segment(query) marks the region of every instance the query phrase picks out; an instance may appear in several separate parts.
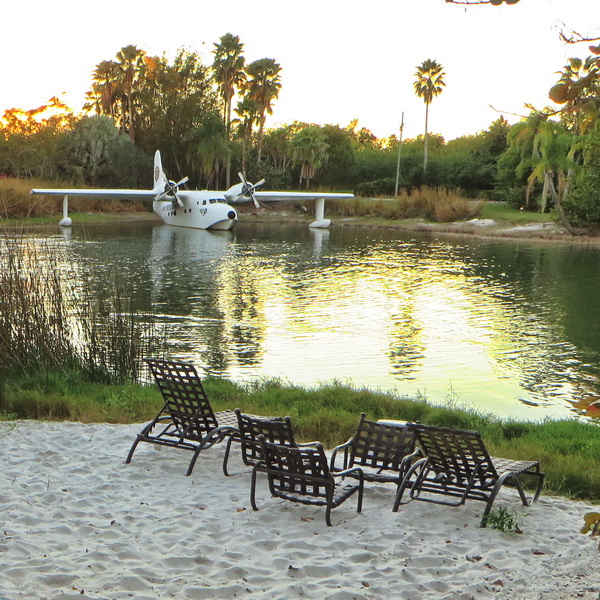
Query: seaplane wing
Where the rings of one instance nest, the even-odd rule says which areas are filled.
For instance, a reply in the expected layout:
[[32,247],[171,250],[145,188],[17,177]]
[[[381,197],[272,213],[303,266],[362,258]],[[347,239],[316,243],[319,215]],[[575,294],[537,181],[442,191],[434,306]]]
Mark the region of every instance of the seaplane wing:
[[320,199],[346,199],[353,198],[354,194],[341,193],[297,192],[265,191],[257,191],[253,193],[258,200],[271,201],[317,200]]
[[352,194],[339,193],[307,192],[291,192],[269,191],[255,191],[254,195],[257,200],[270,201],[315,201],[315,220],[308,226],[312,228],[326,228],[330,226],[331,221],[324,218],[325,208],[325,199],[349,199],[355,196]]
[[116,189],[66,189],[55,188],[51,189],[32,189],[31,194],[55,195],[75,197],[112,198],[123,199],[154,199],[156,193],[150,190]]
[[312,192],[280,191],[263,191],[256,189],[266,182],[264,179],[254,184],[247,182],[243,174],[239,173],[241,183],[233,186],[224,193],[225,197],[229,202],[233,204],[252,201],[258,209],[260,206],[259,200],[268,201],[306,201],[315,200],[315,221],[308,226],[315,228],[327,228],[330,224],[330,220],[324,218],[324,208],[326,199],[346,199],[353,198],[354,194],[340,193]]

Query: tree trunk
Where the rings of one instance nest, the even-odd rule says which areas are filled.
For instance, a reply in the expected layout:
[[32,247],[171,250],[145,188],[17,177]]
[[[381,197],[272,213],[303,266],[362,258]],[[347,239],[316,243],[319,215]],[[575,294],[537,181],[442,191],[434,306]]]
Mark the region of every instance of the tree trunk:
[[423,168],[424,174],[427,170],[428,156],[428,108],[430,104],[426,103],[425,129],[424,144],[424,159]]
[[230,139],[231,121],[231,117],[232,103],[231,98],[228,98],[226,105],[226,109],[227,113],[226,118],[227,145],[227,155],[225,181],[225,189],[229,189],[230,185],[231,177],[231,156]]
[[133,119],[133,107],[132,96],[131,92],[128,96],[128,103],[129,131],[129,135],[131,143],[134,144],[135,142],[135,137]]

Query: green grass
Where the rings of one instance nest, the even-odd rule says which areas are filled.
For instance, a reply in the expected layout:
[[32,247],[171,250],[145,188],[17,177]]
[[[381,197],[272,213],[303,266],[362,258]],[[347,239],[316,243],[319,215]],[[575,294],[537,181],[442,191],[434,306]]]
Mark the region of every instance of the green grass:
[[483,207],[478,218],[487,219],[492,219],[499,222],[518,224],[529,223],[543,223],[555,221],[556,216],[552,213],[547,213],[531,212],[517,209],[510,207],[507,203],[496,202],[492,203],[488,202]]
[[[421,398],[410,398],[348,386],[335,382],[311,388],[290,385],[278,380],[264,380],[248,386],[239,385],[224,379],[209,377],[204,382],[207,393],[215,410],[239,407],[245,412],[275,416],[291,415],[299,441],[321,441],[328,449],[346,441],[354,432],[360,412],[365,412],[373,421],[382,418],[420,421],[427,424],[480,431],[492,455],[516,459],[539,460],[546,475],[546,492],[560,495],[600,503],[600,430],[598,424],[572,420],[551,421],[541,423],[508,421],[474,410],[463,410],[454,406],[434,405]],[[54,376],[41,376],[6,380],[0,390],[0,415],[5,419],[46,419],[91,422],[130,423],[150,421],[163,404],[160,394],[154,385],[106,385],[86,383],[73,372]]]
[[504,507],[499,507],[491,510],[488,516],[486,523],[488,527],[507,533],[522,533],[518,519],[518,516],[513,512]]

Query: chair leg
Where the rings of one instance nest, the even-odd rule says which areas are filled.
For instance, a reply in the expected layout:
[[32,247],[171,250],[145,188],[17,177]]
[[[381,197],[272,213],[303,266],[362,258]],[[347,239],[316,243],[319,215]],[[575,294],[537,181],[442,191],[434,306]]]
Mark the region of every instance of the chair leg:
[[230,436],[226,446],[226,448],[223,461],[223,472],[225,476],[229,476],[229,474],[227,468],[231,447],[232,444],[234,440],[234,436]]
[[200,453],[205,448],[210,448],[214,445],[221,442],[226,436],[232,435],[231,431],[226,430],[226,428],[218,428],[220,429],[214,430],[204,437],[194,452],[194,454],[188,468],[186,475],[190,476]]
[[140,441],[141,437],[137,436],[131,447],[125,462],[128,464],[130,463],[135,450]]
[[545,474],[541,472],[537,471],[529,474],[538,478],[538,484],[535,492],[530,504],[537,502],[542,491],[545,478]]
[[480,524],[480,528],[485,528],[487,524],[487,519],[491,510],[492,506],[499,491],[502,486],[508,480],[514,480],[519,495],[524,506],[530,506],[527,500],[520,479],[513,473],[508,472],[501,475],[496,482],[487,500]]
[[401,503],[402,497],[407,487],[411,487],[411,500],[412,498],[412,492],[415,490],[416,482],[411,483],[410,480],[414,473],[420,468],[422,469],[417,477],[418,479],[424,468],[424,463],[427,459],[423,459],[416,462],[408,471],[404,476],[397,488],[396,498],[393,507],[393,512],[397,512]]
[[186,476],[190,476],[193,470],[199,455],[204,446],[200,445],[194,452],[194,453],[187,470]]
[[256,502],[255,496],[256,486],[256,480],[257,470],[255,467],[252,471],[251,480],[251,490],[250,497],[251,503],[253,510],[257,511],[258,509]]

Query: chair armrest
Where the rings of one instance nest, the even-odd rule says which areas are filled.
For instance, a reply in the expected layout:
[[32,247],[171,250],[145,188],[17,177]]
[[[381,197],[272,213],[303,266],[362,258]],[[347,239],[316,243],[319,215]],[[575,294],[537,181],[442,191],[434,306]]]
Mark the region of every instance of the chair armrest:
[[321,442],[315,441],[310,441],[312,442],[298,443],[297,445],[298,447],[302,447],[315,446]]
[[414,459],[418,458],[423,459],[424,455],[420,448],[416,448],[412,453],[407,455],[403,457],[399,465],[398,469],[399,473],[405,475],[410,468],[414,461]]
[[418,457],[423,458],[425,457],[425,455],[420,448],[417,447],[411,454],[406,455],[403,459],[403,461],[406,460],[411,460]]
[[354,445],[354,438],[350,438],[347,442],[334,448],[330,460],[330,469],[332,472],[335,468],[335,463],[337,455],[339,451],[343,450],[344,454],[343,465],[343,469],[347,469],[348,459],[348,452],[350,447]]
[[334,478],[340,477],[344,477],[350,475],[354,475],[363,482],[364,476],[363,470],[359,467],[352,467],[354,468],[347,469],[333,473],[332,474]]

